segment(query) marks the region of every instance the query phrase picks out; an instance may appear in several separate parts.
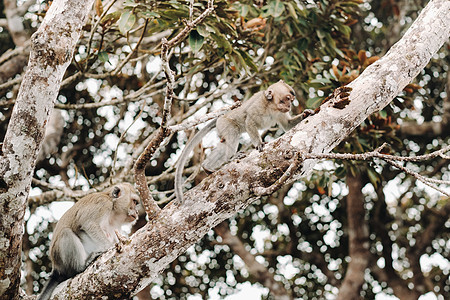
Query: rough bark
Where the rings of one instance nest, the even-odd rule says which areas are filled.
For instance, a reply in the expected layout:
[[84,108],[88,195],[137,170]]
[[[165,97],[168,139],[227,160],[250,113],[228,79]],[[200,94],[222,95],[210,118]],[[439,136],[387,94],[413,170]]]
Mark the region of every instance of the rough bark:
[[25,209],[33,171],[36,159],[45,131],[45,126],[52,111],[64,73],[72,58],[74,49],[81,33],[81,28],[93,4],[93,0],[85,1],[76,0],[72,1],[57,0],[53,2],[44,20],[39,29],[32,37],[32,48],[27,70],[24,76],[5,137],[0,160],[0,232],[0,299],[17,299],[19,290],[21,249]]
[[[151,282],[167,265],[219,223],[248,206],[254,199],[253,189],[257,187],[267,187],[277,180],[289,166],[294,158],[293,151],[321,153],[330,151],[371,114],[383,108],[413,79],[447,40],[450,34],[450,0],[432,0],[423,11],[401,40],[381,59],[370,66],[349,86],[353,89],[347,106],[339,108],[332,106],[340,100],[332,99],[321,107],[320,112],[304,121],[275,141],[266,145],[264,152],[253,151],[246,158],[234,161],[205,179],[197,186],[185,194],[185,201],[183,205],[169,204],[144,227],[133,235],[131,243],[122,247],[123,251],[119,253],[114,249],[109,250],[83,273],[57,287],[54,299],[107,298],[126,298],[136,293]],[[311,170],[314,161],[304,161],[300,176]]]
[[369,244],[369,231],[367,221],[365,218],[364,199],[360,174],[354,175],[348,174],[346,180],[349,191],[347,198],[347,207],[346,207],[348,223],[349,249],[350,262],[348,267],[337,297],[338,300],[355,300],[360,299],[360,290],[365,280],[364,275],[370,259]]
[[256,260],[255,256],[250,253],[245,247],[244,243],[236,236],[232,235],[227,224],[224,221],[215,228],[215,232],[222,238],[223,243],[229,246],[233,252],[239,256],[243,260],[247,267],[249,273],[259,282],[270,290],[270,292],[274,299],[281,300],[287,300],[292,299],[288,292],[283,285],[283,284],[275,280],[274,275],[263,265]]

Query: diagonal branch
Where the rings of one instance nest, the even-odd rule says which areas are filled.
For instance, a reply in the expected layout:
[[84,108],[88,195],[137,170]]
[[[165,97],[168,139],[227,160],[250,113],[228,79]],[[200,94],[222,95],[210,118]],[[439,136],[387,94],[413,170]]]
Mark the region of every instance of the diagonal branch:
[[[350,84],[352,91],[349,97],[350,103],[344,107],[336,108],[329,104],[322,105],[320,112],[309,117],[279,138],[267,145],[262,152],[251,151],[246,158],[232,162],[206,178],[196,187],[185,193],[185,202],[180,205],[170,203],[141,229],[134,234],[130,244],[124,245],[122,253],[112,249],[100,257],[84,272],[60,285],[55,292],[57,299],[83,299],[100,295],[115,295],[124,299],[135,294],[146,286],[164,270],[166,266],[218,224],[248,206],[256,197],[250,192],[254,186],[268,187],[278,179],[290,165],[290,160],[283,158],[279,151],[289,150],[304,153],[327,153],[331,151],[371,114],[389,104],[392,100],[425,66],[442,45],[447,41],[450,34],[450,13],[450,2],[446,0],[431,0],[401,40],[382,58],[364,70],[362,74]],[[300,176],[309,173],[314,165],[314,160],[307,160],[302,163]],[[111,280],[111,270],[114,270],[114,280]]]

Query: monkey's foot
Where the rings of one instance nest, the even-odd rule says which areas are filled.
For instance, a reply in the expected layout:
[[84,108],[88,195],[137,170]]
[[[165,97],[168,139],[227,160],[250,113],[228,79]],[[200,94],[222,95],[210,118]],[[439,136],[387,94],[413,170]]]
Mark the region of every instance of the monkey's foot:
[[263,142],[256,147],[256,148],[259,152],[263,151],[264,145],[265,147],[266,142]]
[[234,155],[233,159],[242,159],[246,157],[247,156],[245,152],[242,151],[238,151],[240,152],[237,152],[235,156]]
[[115,245],[118,252],[122,252],[123,250],[123,245],[127,245],[131,243],[131,239],[130,239],[125,236],[121,235],[118,231],[119,230],[115,230],[115,233],[117,237],[119,242]]

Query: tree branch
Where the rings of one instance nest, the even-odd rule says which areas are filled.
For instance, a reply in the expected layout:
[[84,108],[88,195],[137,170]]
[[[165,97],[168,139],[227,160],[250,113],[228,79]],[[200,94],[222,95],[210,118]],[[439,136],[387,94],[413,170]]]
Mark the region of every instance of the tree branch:
[[[352,91],[349,97],[350,102],[344,107],[337,108],[327,103],[323,105],[318,113],[309,117],[278,139],[266,145],[263,152],[251,151],[246,158],[232,162],[206,178],[196,187],[185,193],[185,202],[180,205],[170,203],[141,229],[134,234],[130,245],[124,245],[121,254],[113,248],[103,255],[84,272],[60,285],[56,290],[55,299],[76,299],[112,295],[116,297],[126,298],[135,294],[149,284],[166,266],[218,224],[248,206],[256,197],[250,192],[254,186],[266,187],[273,184],[290,166],[290,161],[280,156],[280,149],[296,151],[303,153],[328,153],[344,139],[372,113],[384,107],[423,69],[430,59],[447,40],[450,33],[450,13],[450,2],[446,0],[431,0],[401,40],[384,57],[368,67],[359,77],[350,84]],[[314,165],[314,160],[303,161],[300,176],[309,173]],[[114,280],[111,280],[111,270],[114,270]]]
[[148,162],[162,143],[164,139],[170,135],[171,131],[168,127],[168,122],[171,117],[171,109],[174,91],[175,81],[175,76],[169,65],[170,49],[186,37],[193,28],[197,25],[213,11],[213,0],[208,0],[208,8],[198,17],[192,22],[188,22],[185,28],[176,36],[169,41],[165,38],[162,39],[162,51],[161,55],[162,59],[162,64],[165,74],[167,82],[166,87],[166,93],[164,102],[161,126],[156,135],[151,141],[138,159],[134,168],[136,184],[143,204],[149,219],[151,219],[159,213],[160,209],[156,202],[151,195],[146,181],[145,172],[145,167]]

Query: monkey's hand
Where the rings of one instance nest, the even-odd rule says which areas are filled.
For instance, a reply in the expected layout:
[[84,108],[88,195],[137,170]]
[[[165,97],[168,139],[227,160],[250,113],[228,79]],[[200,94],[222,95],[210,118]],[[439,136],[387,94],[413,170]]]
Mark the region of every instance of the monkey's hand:
[[124,236],[117,231],[119,230],[115,230],[115,233],[119,242],[115,245],[118,252],[122,252],[123,250],[123,245],[127,245],[131,243],[131,239],[130,239],[125,236]]
[[264,142],[263,142],[259,144],[256,148],[260,153],[263,149],[266,143]]
[[309,116],[314,114],[316,112],[313,110],[309,109],[305,109],[304,111],[303,109],[302,116],[303,114],[303,119]]
[[237,152],[235,156],[234,155],[233,159],[242,159],[246,157],[246,153],[242,151],[238,151],[240,152]]

